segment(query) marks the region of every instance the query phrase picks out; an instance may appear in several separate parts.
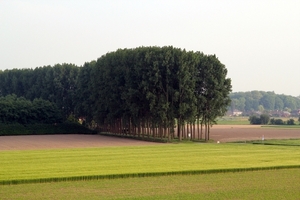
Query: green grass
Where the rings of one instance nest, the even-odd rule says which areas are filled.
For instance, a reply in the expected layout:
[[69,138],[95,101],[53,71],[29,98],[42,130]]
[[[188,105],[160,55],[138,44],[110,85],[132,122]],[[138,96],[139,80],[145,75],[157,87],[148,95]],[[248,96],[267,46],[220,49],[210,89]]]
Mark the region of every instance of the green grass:
[[251,123],[248,121],[249,117],[221,117],[223,118],[218,118],[217,120],[217,124],[220,125],[248,125]]
[[300,146],[300,139],[270,139],[272,140],[259,141],[255,141],[252,143],[258,144],[273,145],[277,145],[294,146]]
[[263,125],[260,127],[267,128],[276,128],[291,129],[300,129],[300,125]]
[[103,200],[136,199],[142,200],[159,199],[166,199],[175,200],[183,199],[187,200],[192,199],[252,199],[259,199],[263,200],[268,199],[276,200],[287,199],[299,199],[300,193],[300,169],[284,169],[282,170],[274,170],[231,173],[208,174],[196,175],[183,175],[156,177],[152,177],[102,180],[86,181],[57,182],[38,184],[32,184],[10,185],[0,186],[0,196],[2,200],[9,200],[13,199],[26,200],[28,199],[37,200],[41,199],[46,200],[54,199],[93,200],[99,199]]
[[224,171],[237,171],[245,169],[262,168],[267,168],[295,166],[300,167],[300,152],[298,147],[290,146],[273,146],[242,144],[211,144],[193,143],[191,144],[166,144],[147,146],[121,147],[92,148],[76,149],[42,150],[14,151],[1,151],[0,156],[0,184],[56,181],[88,179],[128,177],[141,176],[150,176],[186,173],[192,174],[203,173],[210,173]]

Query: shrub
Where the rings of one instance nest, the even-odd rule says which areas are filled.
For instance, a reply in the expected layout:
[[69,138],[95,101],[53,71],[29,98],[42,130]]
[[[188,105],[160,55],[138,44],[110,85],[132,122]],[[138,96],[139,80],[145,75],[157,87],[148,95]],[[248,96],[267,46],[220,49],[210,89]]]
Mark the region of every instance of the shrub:
[[295,125],[295,120],[294,119],[291,119],[287,120],[287,125]]
[[250,116],[249,118],[250,124],[268,124],[270,119],[269,115],[265,114],[261,114],[263,115],[260,115],[260,117],[258,117],[254,115],[255,116]]
[[260,118],[259,118],[256,116],[250,116],[249,118],[250,124],[261,124],[261,122]]
[[268,124],[270,119],[270,118],[268,114],[264,114],[260,115],[260,118],[261,124]]
[[0,136],[3,135],[33,135],[54,134],[93,134],[97,131],[93,131],[79,124],[73,123],[48,124],[30,124],[24,125],[15,123],[13,124],[0,124]]

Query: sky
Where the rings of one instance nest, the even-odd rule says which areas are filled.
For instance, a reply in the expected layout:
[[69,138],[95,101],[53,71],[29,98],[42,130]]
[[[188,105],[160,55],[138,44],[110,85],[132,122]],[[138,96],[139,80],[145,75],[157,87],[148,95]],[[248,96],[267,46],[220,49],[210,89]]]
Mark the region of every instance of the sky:
[[86,62],[95,60],[108,52],[114,51],[120,48],[133,48],[141,46],[172,46],[183,49],[202,52],[206,54],[215,54],[228,70],[227,78],[231,78],[233,92],[242,92],[255,90],[266,91],[273,91],[277,94],[283,94],[295,96],[300,96],[299,80],[300,74],[300,0],[294,0],[83,0],[0,0],[0,70],[30,68],[66,63],[71,63],[81,66]]

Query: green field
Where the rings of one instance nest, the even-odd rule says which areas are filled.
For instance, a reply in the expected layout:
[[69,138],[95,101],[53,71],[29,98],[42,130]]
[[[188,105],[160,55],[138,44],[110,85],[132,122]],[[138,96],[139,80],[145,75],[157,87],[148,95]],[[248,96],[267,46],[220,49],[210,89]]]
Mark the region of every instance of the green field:
[[97,199],[101,200],[136,199],[146,200],[155,199],[187,200],[192,199],[252,199],[259,199],[263,200],[268,199],[274,200],[291,199],[299,199],[300,193],[300,169],[283,169],[281,170],[275,170],[229,173],[208,174],[196,175],[182,175],[157,177],[153,177],[101,180],[83,181],[60,182],[37,184],[30,184],[10,185],[0,186],[0,195],[2,200],[9,200],[14,199],[25,200],[30,199],[35,200],[39,199],[44,200],[63,199],[68,200],[93,200]]
[[0,158],[0,184],[14,180],[18,183],[34,181],[55,181],[60,178],[60,179],[71,177],[70,180],[76,180],[76,177],[88,177],[92,178],[126,177],[142,175],[140,176],[149,176],[166,173],[191,171],[191,173],[198,173],[193,171],[241,169],[248,168],[282,166],[300,166],[300,151],[294,151],[298,147],[284,146],[270,146],[239,144],[213,144],[191,143],[189,144],[164,144],[152,146],[126,147],[90,148],[78,149],[40,150],[14,151],[1,151]]
[[218,125],[249,125],[250,123],[248,119],[250,118],[248,117],[220,117],[222,118],[217,118],[217,120],[216,120]]
[[300,129],[300,125],[263,125],[260,127],[267,128],[276,128],[291,129]]
[[184,144],[163,144],[148,146],[116,147],[69,149],[43,150],[7,151],[0,151],[0,199],[45,199],[45,195],[52,200],[54,195],[58,195],[59,199],[116,199],[120,198],[137,199],[198,199],[198,197],[218,199],[244,199],[243,195],[249,199],[266,199],[280,193],[282,198],[290,194],[292,200],[299,196],[299,189],[300,163],[300,155],[299,146],[267,145],[239,144],[219,144],[188,143]]
[[256,144],[273,145],[277,145],[294,146],[299,146],[300,148],[300,139],[280,139],[282,140],[274,139],[270,139],[272,140],[259,141],[255,141],[252,143]]

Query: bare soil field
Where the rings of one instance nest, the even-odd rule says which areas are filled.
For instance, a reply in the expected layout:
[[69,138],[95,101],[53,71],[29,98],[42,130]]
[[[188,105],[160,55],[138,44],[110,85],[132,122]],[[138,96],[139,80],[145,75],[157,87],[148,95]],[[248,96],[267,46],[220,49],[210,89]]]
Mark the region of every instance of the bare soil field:
[[300,138],[300,129],[288,128],[264,128],[259,125],[215,125],[211,128],[210,139],[211,139],[215,141],[226,142],[236,141],[257,140],[262,140],[263,137],[265,140],[272,139],[293,139]]
[[156,144],[158,143],[136,140],[132,139],[115,137],[111,136],[95,135],[68,134],[67,134],[65,135],[35,135],[13,136],[0,136],[0,150],[23,150],[38,149],[71,148],[99,147],[112,146],[120,146],[141,145],[147,145]]
[[[65,148],[75,148],[94,147],[117,146],[144,145],[149,145],[160,144],[162,143],[157,143],[137,140],[131,139],[114,137],[98,135],[89,135],[70,134],[66,135],[37,135],[15,136],[0,136],[0,150],[19,150],[42,149]],[[257,140],[261,140],[263,136],[265,139],[281,139],[300,138],[300,129],[285,128],[261,128],[260,126],[250,125],[216,125],[211,128],[210,139],[222,142],[236,141]]]

